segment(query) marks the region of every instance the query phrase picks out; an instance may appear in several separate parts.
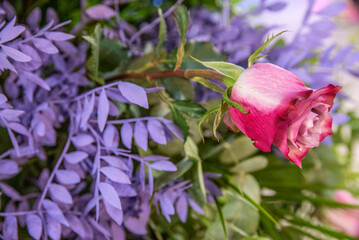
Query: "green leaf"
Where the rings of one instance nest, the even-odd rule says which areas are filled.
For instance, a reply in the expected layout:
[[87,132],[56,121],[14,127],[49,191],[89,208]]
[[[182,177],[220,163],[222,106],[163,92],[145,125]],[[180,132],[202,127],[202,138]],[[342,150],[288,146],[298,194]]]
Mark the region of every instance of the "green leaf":
[[231,81],[233,84],[229,86],[226,87],[228,87],[232,86],[236,80],[238,79],[240,75],[244,70],[245,69],[240,66],[237,66],[237,65],[226,62],[220,61],[202,61],[197,59],[192,56],[191,57],[191,58],[207,67],[212,69],[220,73],[225,76],[226,76],[233,80],[234,81]]
[[235,140],[230,142],[226,142],[224,152],[223,150],[220,156],[220,161],[221,163],[230,164],[236,164],[240,161],[245,159],[255,154],[258,150],[257,148],[253,146],[251,139],[246,136],[240,136],[235,139]]
[[249,196],[245,193],[239,189],[239,187],[234,184],[230,182],[227,182],[227,185],[231,188],[250,203],[256,208],[257,208],[260,213],[261,213],[276,225],[278,226],[279,225],[277,221],[260,205],[256,202]]
[[222,102],[220,109],[217,111],[214,122],[213,127],[213,133],[218,142],[219,140],[219,139],[216,131],[220,123],[222,118],[224,115],[229,109],[229,107],[227,103],[226,102]]
[[204,183],[203,172],[202,165],[202,161],[198,153],[198,148],[196,144],[192,139],[191,137],[188,137],[186,142],[184,145],[184,150],[188,158],[193,159],[196,161],[197,161],[197,178],[200,188],[202,195],[203,200],[206,201],[206,191]]
[[241,112],[245,114],[249,114],[250,110],[248,112],[241,106],[242,105],[238,103],[231,100],[230,100],[229,96],[230,97],[232,89],[232,87],[230,87],[225,91],[223,93],[223,100],[228,104],[234,107],[240,111]]
[[223,93],[223,89],[207,79],[200,77],[195,77],[191,79],[196,82],[197,82],[210,89],[217,92]]
[[216,205],[219,215],[223,230],[226,240],[228,240],[228,238],[226,226],[225,221],[221,207],[218,201],[217,197],[214,197],[214,198]]
[[171,110],[173,118],[174,123],[181,129],[183,133],[184,138],[185,142],[188,135],[189,127],[187,121],[181,114],[174,106],[171,106]]
[[166,23],[163,16],[162,9],[160,8],[158,8],[158,14],[160,18],[159,31],[158,41],[156,47],[156,58],[160,58],[161,52],[161,50],[167,40],[167,36]]
[[203,116],[206,112],[206,109],[199,104],[190,101],[184,100],[178,100],[172,102],[175,108],[180,111],[189,116],[195,118],[199,118]]
[[193,163],[194,162],[187,160],[189,159],[183,159],[183,160],[176,164],[177,168],[177,171],[173,172],[166,172],[157,178],[156,179],[154,186],[154,189],[157,190],[163,187],[170,182],[175,180],[182,176],[184,174],[192,167]]
[[177,52],[177,60],[175,68],[176,71],[181,66],[183,55],[184,57],[184,47],[186,42],[186,38],[189,21],[189,15],[186,7],[182,5],[179,5],[174,12],[176,24],[180,34],[180,43]]
[[200,119],[198,123],[198,130],[203,142],[204,142],[204,138],[202,133],[201,126],[204,120],[207,119],[208,122],[209,115],[215,112],[220,109],[220,105],[218,105],[211,109],[206,112]]
[[249,57],[248,62],[248,67],[252,66],[255,60],[256,60],[260,58],[265,56],[266,55],[258,56],[264,49],[267,46],[277,37],[287,31],[283,31],[275,35],[270,38],[268,37],[266,41]]
[[102,72],[108,72],[112,71],[117,68],[123,68],[126,64],[130,57],[130,53],[125,49],[125,45],[123,45],[120,41],[112,39],[105,38],[105,39],[100,40],[100,48],[99,61],[100,65],[99,66],[99,70]]
[[87,74],[90,79],[102,85],[104,84],[104,80],[99,74],[100,53],[100,41],[102,34],[102,29],[101,27],[98,23],[95,28],[94,33],[90,36],[83,36],[83,38],[91,44],[91,55],[87,61],[86,64],[87,70]]

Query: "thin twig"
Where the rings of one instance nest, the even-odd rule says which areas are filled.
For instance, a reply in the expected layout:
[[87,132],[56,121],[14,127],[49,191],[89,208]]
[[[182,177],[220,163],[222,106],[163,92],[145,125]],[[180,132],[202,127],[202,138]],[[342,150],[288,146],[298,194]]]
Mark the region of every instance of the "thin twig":
[[[148,32],[158,24],[160,23],[160,17],[157,17],[153,22],[147,25],[142,28],[132,36],[128,43],[131,44],[135,41],[144,33]],[[163,18],[165,18],[172,14],[172,13],[177,7],[177,6],[183,2],[183,0],[178,0],[176,3],[163,14]]]

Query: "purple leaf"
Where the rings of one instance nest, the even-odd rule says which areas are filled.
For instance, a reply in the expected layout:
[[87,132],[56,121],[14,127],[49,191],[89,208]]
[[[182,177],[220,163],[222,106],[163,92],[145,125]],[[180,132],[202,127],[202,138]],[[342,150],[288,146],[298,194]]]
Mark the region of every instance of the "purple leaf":
[[105,201],[104,200],[105,209],[106,211],[113,221],[114,221],[120,226],[122,225],[123,219],[123,212],[122,210],[115,207],[114,207],[110,204]]
[[38,240],[41,238],[42,232],[42,223],[41,219],[38,215],[32,214],[28,214],[30,215],[26,215],[26,223],[28,231],[31,237],[32,237],[37,240]]
[[18,123],[14,122],[12,122],[7,125],[7,126],[13,130],[17,132],[26,136],[30,135],[29,134],[28,130],[22,125]]
[[110,124],[105,128],[105,130],[103,134],[104,145],[109,148],[117,148],[119,144],[119,133],[117,128]]
[[126,240],[125,230],[117,224],[113,223],[111,225],[111,231],[113,238],[113,240]]
[[75,171],[69,170],[58,170],[57,169],[56,174],[57,181],[61,183],[62,184],[67,185],[76,184],[80,182],[81,181],[80,177]]
[[94,107],[95,100],[95,96],[96,95],[92,94],[90,99],[89,101],[87,95],[84,100],[84,106],[81,119],[80,127],[84,130],[87,124],[88,120],[90,117],[93,111]]
[[21,200],[22,198],[20,194],[12,187],[4,183],[0,183],[0,188],[5,195],[14,200]]
[[176,203],[176,210],[177,214],[181,221],[181,222],[185,223],[187,218],[188,206],[188,204],[185,193],[184,195],[183,193],[178,199]]
[[121,136],[122,142],[123,144],[126,148],[131,149],[133,133],[133,129],[132,124],[128,123],[124,123],[122,127],[121,128]]
[[98,20],[109,19],[112,17],[116,16],[116,11],[103,4],[99,4],[89,8],[86,10],[86,14],[91,18],[95,20]]
[[75,216],[71,214],[68,214],[67,217],[71,229],[82,238],[85,238],[86,234],[85,230],[84,225],[83,225],[81,220]]
[[0,115],[8,120],[14,120],[18,117],[24,113],[24,111],[20,110],[9,109],[5,109],[0,111]]
[[120,183],[127,184],[131,184],[131,181],[127,175],[122,171],[117,168],[113,167],[103,167],[99,169],[106,177],[115,182]]
[[20,48],[23,53],[29,56],[31,56],[32,59],[31,62],[27,63],[23,63],[22,66],[25,66],[26,69],[24,70],[33,70],[37,69],[41,66],[42,62],[41,58],[36,50],[32,47],[26,44],[20,44]]
[[145,89],[146,94],[147,93],[151,93],[163,90],[165,90],[165,88],[163,87],[156,87],[152,88],[149,88]]
[[7,98],[4,94],[0,93],[0,105],[6,102],[7,102]]
[[61,238],[61,224],[56,221],[55,220],[57,219],[53,219],[50,217],[51,218],[47,218],[47,230],[49,237],[53,240],[60,240]]
[[69,223],[68,222],[64,216],[62,212],[56,203],[53,202],[47,199],[44,199],[42,204],[45,209],[47,214],[55,220],[64,225],[68,227],[69,227]]
[[48,40],[43,38],[33,38],[32,41],[35,47],[41,51],[48,54],[57,54],[58,52],[58,50],[55,45],[52,44],[51,41]]
[[121,184],[120,187],[119,187],[116,189],[119,196],[122,197],[132,197],[137,196],[137,193],[130,185],[126,184]]
[[6,216],[5,219],[3,226],[3,239],[16,240],[18,239],[18,231],[17,220],[15,216]]
[[104,160],[111,166],[119,168],[125,171],[129,171],[129,169],[125,163],[124,163],[122,159],[118,157],[112,156],[108,155],[110,156],[102,156],[100,157]]
[[145,151],[147,151],[148,143],[148,134],[147,129],[145,125],[142,121],[138,121],[135,123],[134,132],[134,138],[138,146],[144,150]]
[[156,170],[165,171],[177,171],[177,168],[172,162],[168,161],[158,161],[150,165],[150,167],[156,169]]
[[1,45],[1,47],[6,55],[15,60],[15,61],[24,62],[28,62],[32,60],[33,59],[29,56],[25,54],[14,48],[5,46],[6,45]]
[[50,174],[49,170],[46,168],[44,168],[41,173],[38,179],[37,183],[40,189],[43,190],[49,178]]
[[145,188],[145,169],[143,161],[142,163],[141,161],[139,173],[139,177],[142,189],[143,191]]
[[118,85],[118,87],[122,95],[131,103],[132,103],[136,104],[142,107],[147,109],[148,107],[148,102],[146,92],[143,88],[135,84],[128,82],[119,82]]
[[274,3],[266,7],[268,10],[273,11],[279,11],[286,7],[287,3],[283,2],[277,2],[275,3]]
[[158,155],[151,155],[143,157],[144,160],[149,161],[164,161],[169,160],[169,157]]
[[0,43],[4,43],[9,41],[15,38],[21,34],[25,29],[25,27],[21,26],[14,26],[16,19],[16,17],[14,17],[0,32]]
[[41,9],[38,7],[36,7],[28,16],[26,19],[27,24],[29,25],[31,29],[39,28],[37,27],[40,25],[41,17]]
[[115,207],[121,210],[122,208],[121,202],[119,197],[116,191],[113,186],[107,183],[101,182],[99,184],[99,189],[105,201]]
[[76,164],[82,161],[88,157],[88,153],[80,151],[73,151],[75,152],[68,153],[64,156],[65,160],[69,163],[72,164]]
[[204,212],[200,206],[193,200],[189,197],[188,200],[189,205],[190,205],[193,210],[200,214],[204,214]]
[[98,115],[97,121],[98,119],[98,125],[100,132],[102,132],[105,126],[107,119],[109,111],[109,101],[106,95],[106,93],[104,89],[103,88],[99,97],[98,108],[97,117]]
[[47,39],[57,41],[65,41],[73,38],[75,37],[71,34],[60,32],[55,31],[53,32],[45,32],[45,34],[44,34]]
[[[29,203],[26,199],[24,200],[23,200],[19,203],[17,211],[20,212],[24,212],[29,211],[30,208]],[[26,223],[25,221],[25,217],[27,216],[23,215],[20,215],[22,216],[18,216],[18,219],[19,225],[21,228],[25,228]]]
[[23,74],[25,76],[27,80],[31,81],[36,84],[48,91],[50,90],[50,88],[48,84],[41,78],[35,74],[31,72],[25,71],[21,74]]
[[149,134],[153,140],[159,144],[165,145],[167,142],[164,129],[162,123],[161,124],[158,120],[152,119],[150,119],[147,123],[147,127]]
[[88,145],[94,142],[94,138],[91,135],[87,134],[79,134],[77,135],[72,137],[72,141],[75,145],[77,147],[83,147]]
[[67,189],[63,186],[58,184],[50,184],[49,190],[51,198],[54,200],[67,204],[72,204],[73,202],[71,195]]
[[145,235],[147,232],[146,228],[148,221],[150,213],[148,206],[144,206],[144,204],[142,204],[141,208],[141,212],[136,216],[127,216],[124,222],[125,227],[131,232],[137,235]]
[[170,223],[171,221],[169,215],[173,215],[175,214],[175,210],[173,205],[172,203],[166,195],[165,193],[162,198],[161,198],[159,202],[160,202],[160,206],[163,214]]
[[110,239],[111,235],[109,232],[109,228],[108,230],[107,226],[105,227],[101,224],[95,221],[94,219],[90,218],[89,217],[89,221],[94,228],[98,231],[105,236],[105,239]]
[[153,177],[152,170],[149,166],[148,171],[148,177],[149,193],[151,197],[153,193],[154,178],[153,180]]
[[6,57],[7,57],[6,55],[0,52],[0,71],[3,71],[4,69],[8,69],[15,73],[17,73],[17,72],[13,65],[8,61]]
[[166,121],[164,121],[165,126],[177,137],[183,141],[183,134],[179,127],[172,122],[168,120]]
[[344,10],[347,5],[345,2],[335,2],[330,4],[323,9],[316,13],[316,14],[324,16],[331,17],[338,15],[342,10]]
[[5,175],[10,175],[17,174],[20,170],[17,163],[11,160],[0,160],[0,174]]

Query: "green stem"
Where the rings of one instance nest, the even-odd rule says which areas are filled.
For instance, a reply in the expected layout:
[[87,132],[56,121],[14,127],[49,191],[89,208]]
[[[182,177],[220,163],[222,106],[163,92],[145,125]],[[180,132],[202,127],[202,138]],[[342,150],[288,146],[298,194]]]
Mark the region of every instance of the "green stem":
[[159,71],[153,72],[139,73],[135,73],[133,72],[121,74],[114,76],[105,79],[105,82],[110,82],[122,79],[157,79],[169,77],[174,77],[190,79],[190,78],[197,77],[209,78],[220,82],[223,82],[223,75],[217,72],[212,70],[202,69],[196,69],[182,70],[178,69],[180,70],[173,70]]

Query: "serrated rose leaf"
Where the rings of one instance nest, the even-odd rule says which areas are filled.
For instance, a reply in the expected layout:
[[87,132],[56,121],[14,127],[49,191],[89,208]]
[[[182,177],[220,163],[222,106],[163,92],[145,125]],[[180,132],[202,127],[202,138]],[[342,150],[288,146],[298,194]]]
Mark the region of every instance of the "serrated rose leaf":
[[62,212],[61,210],[57,204],[47,199],[44,199],[42,204],[45,209],[47,214],[60,223],[68,227],[69,227],[69,224]]
[[149,119],[147,123],[147,127],[149,134],[153,140],[159,144],[165,145],[167,142],[165,132],[162,123],[157,120],[153,119]]
[[79,175],[75,171],[69,170],[57,170],[56,173],[56,177],[57,181],[61,183],[62,184],[68,185],[75,184],[79,183],[81,180]]
[[99,130],[102,132],[105,126],[109,112],[109,101],[106,94],[106,92],[103,88],[99,97],[98,107],[97,116]]
[[148,109],[148,103],[146,91],[142,87],[132,83],[128,82],[119,82],[118,85],[118,87],[122,95],[131,103],[137,104],[138,105],[144,108]]
[[26,215],[26,225],[30,236],[37,240],[38,240],[41,238],[42,232],[42,223],[41,218],[37,215],[33,214],[30,214]]
[[114,207],[119,208],[117,209],[122,209],[122,207],[120,199],[116,191],[113,186],[107,183],[101,182],[99,184],[99,189],[105,201],[110,204]]
[[64,156],[65,160],[69,163],[74,164],[76,164],[82,161],[88,157],[88,153],[80,151],[73,151],[75,152],[68,153]]
[[135,141],[139,147],[143,149],[145,151],[147,151],[148,143],[148,133],[147,128],[143,122],[141,121],[137,121],[134,128],[134,137]]
[[124,172],[117,168],[113,167],[102,167],[100,170],[106,177],[115,182],[125,184],[131,184],[131,181],[128,176]]
[[151,167],[151,168],[162,171],[177,171],[177,169],[176,165],[169,161],[158,161],[150,165]]

